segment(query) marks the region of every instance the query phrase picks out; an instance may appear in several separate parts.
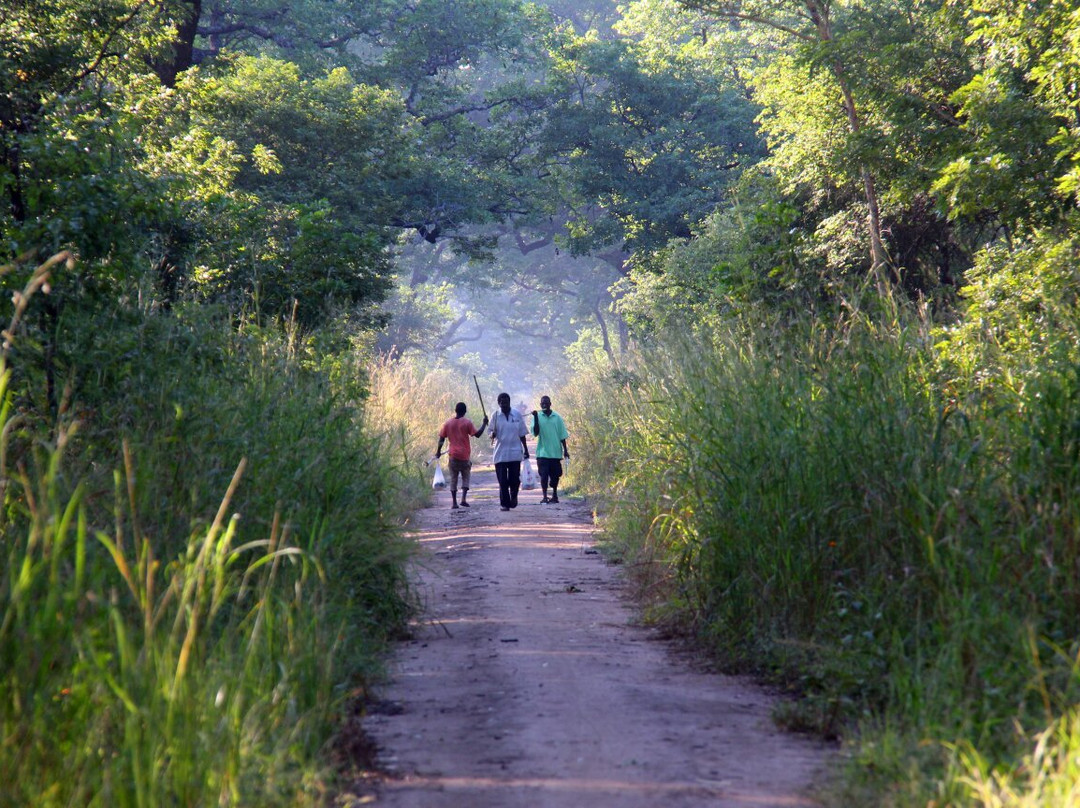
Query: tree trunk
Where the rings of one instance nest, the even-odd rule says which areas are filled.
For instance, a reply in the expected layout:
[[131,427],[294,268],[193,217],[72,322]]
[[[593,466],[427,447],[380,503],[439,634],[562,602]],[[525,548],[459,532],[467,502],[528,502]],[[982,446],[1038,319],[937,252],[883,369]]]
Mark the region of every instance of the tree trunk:
[[615,354],[612,347],[606,322],[601,307],[599,298],[594,300],[593,311],[600,328],[603,348],[609,359],[613,365],[617,364]]
[[[860,169],[868,212],[868,227],[870,240],[871,270],[878,293],[886,297],[890,287],[889,280],[897,280],[888,258],[881,235],[880,210],[873,176],[868,168],[864,165]],[[834,71],[844,97],[844,104],[853,134],[858,134],[861,128],[853,96],[842,75],[840,65],[835,65]]]
[[165,87],[174,87],[179,74],[190,67],[193,63],[194,43],[202,10],[202,0],[176,0],[175,5],[181,19],[177,27],[177,35],[169,58],[163,61],[153,63],[152,67]]
[[[880,209],[873,176],[867,166],[860,166],[860,173],[862,177],[864,196],[868,211],[868,227],[870,243],[871,270],[879,295],[888,296],[890,265],[882,238],[880,220]],[[844,108],[852,135],[858,135],[861,131],[861,123],[853,94],[846,79],[843,64],[834,60],[832,70],[842,94]],[[833,38],[827,5],[821,5],[815,0],[806,0],[805,7],[816,28],[820,42],[831,42]]]
[[8,184],[8,196],[10,215],[15,222],[22,223],[26,221],[26,208],[22,182],[21,165],[21,159],[18,142],[14,136],[5,134],[5,140],[11,136],[11,145],[4,149],[4,162],[13,179]]

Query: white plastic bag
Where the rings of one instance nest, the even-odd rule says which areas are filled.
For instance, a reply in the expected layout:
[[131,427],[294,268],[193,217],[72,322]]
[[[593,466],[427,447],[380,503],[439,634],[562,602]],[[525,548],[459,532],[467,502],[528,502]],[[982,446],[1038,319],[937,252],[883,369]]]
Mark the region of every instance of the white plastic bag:
[[529,459],[524,459],[521,472],[521,489],[530,490],[537,487],[537,476],[533,470]]
[[447,487],[441,466],[437,461],[435,468],[432,485],[433,489],[443,489]]

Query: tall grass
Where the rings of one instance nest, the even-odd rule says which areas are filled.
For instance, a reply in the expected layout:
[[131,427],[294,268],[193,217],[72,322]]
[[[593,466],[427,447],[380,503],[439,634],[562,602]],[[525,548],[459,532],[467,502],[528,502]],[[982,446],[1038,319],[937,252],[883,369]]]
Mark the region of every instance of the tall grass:
[[980,804],[962,779],[945,775],[963,742],[991,765],[1011,766],[1030,748],[1030,736],[1056,723],[1078,696],[1077,636],[1080,592],[1080,501],[1075,496],[1080,446],[1080,379],[1072,363],[1051,361],[1008,395],[957,396],[954,377],[946,376],[922,322],[882,328],[855,317],[828,327],[809,322],[779,329],[742,326],[693,346],[672,341],[615,374],[583,400],[605,403],[591,408],[585,440],[596,458],[580,481],[608,500],[605,535],[655,597],[653,613],[696,631],[733,668],[756,671],[790,687],[803,698],[783,716],[792,725],[859,740],[856,764],[877,805]]
[[0,758],[0,774],[6,785],[0,802],[9,805],[128,805],[296,804],[304,783],[294,781],[293,768],[311,764],[326,736],[335,698],[329,688],[314,686],[327,677],[324,650],[334,641],[319,630],[316,605],[317,567],[280,528],[264,538],[236,545],[237,517],[228,518],[229,495],[210,526],[191,535],[184,551],[173,558],[135,527],[137,514],[130,514],[129,528],[113,535],[90,528],[82,487],[65,496],[61,482],[62,452],[56,452],[38,482],[23,476],[16,486],[28,508],[24,535],[5,535],[7,573],[0,589],[4,617],[0,630],[4,675],[0,682],[5,752]]
[[[365,421],[366,376],[356,355],[332,353],[294,334],[233,328],[204,309],[157,314],[125,310],[60,332],[56,349],[70,392],[53,424],[34,411],[32,351],[22,353],[18,385],[4,363],[0,393],[0,472],[4,487],[0,594],[0,806],[320,805],[334,777],[329,753],[351,699],[379,668],[379,653],[410,612],[404,565],[409,550],[398,530],[409,501],[402,494],[406,472]],[[20,339],[14,326],[4,336]]]
[[414,466],[434,453],[439,428],[442,422],[453,414],[456,390],[466,380],[457,380],[448,368],[427,368],[413,361],[399,361],[383,356],[373,364],[371,375],[371,416],[373,425],[381,432],[389,436],[401,462]]
[[[476,396],[473,377],[443,365],[429,366],[416,359],[403,361],[383,357],[373,362],[370,375],[369,424],[392,448],[396,458],[409,472],[416,498],[413,504],[420,504],[430,497],[431,468],[423,464],[434,455],[441,425],[454,414],[454,405],[463,400],[468,407],[467,415],[479,429],[482,418],[482,408]],[[473,442],[473,465],[487,457],[486,441]],[[484,407],[493,407],[495,386],[489,380],[479,380],[482,389],[488,392]]]

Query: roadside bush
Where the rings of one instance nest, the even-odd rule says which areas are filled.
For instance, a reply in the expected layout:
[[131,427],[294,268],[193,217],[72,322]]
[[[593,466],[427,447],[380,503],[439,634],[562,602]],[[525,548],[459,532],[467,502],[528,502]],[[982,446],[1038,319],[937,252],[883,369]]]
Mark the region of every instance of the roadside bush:
[[[380,650],[410,613],[404,566],[409,549],[400,536],[405,470],[365,420],[366,380],[363,355],[322,351],[323,345],[289,330],[239,328],[209,310],[90,312],[67,311],[51,352],[67,390],[53,419],[32,405],[45,399],[26,388],[42,380],[33,346],[22,354],[18,389],[5,363],[1,392],[4,573],[0,588],[0,711],[5,753],[0,755],[1,805],[316,805],[329,780],[327,753],[349,701],[378,669]],[[21,329],[8,328],[17,345]]]
[[987,383],[960,385],[954,362],[943,362],[926,326],[917,317],[907,326],[878,327],[855,315],[826,328],[817,320],[771,328],[743,322],[691,347],[674,339],[637,360],[632,378],[609,373],[586,423],[598,473],[582,480],[594,495],[604,496],[604,476],[615,482],[604,509],[605,536],[655,597],[651,613],[696,633],[730,669],[761,673],[803,697],[779,716],[790,726],[853,739],[855,766],[881,804],[977,804],[962,778],[946,775],[964,743],[985,772],[1017,764],[1032,745],[1031,735],[1057,722],[1077,697],[1078,512],[1074,497],[1080,447],[1080,380],[1071,357],[1077,331],[1058,308],[1059,328],[1025,358],[1025,383],[991,396]]

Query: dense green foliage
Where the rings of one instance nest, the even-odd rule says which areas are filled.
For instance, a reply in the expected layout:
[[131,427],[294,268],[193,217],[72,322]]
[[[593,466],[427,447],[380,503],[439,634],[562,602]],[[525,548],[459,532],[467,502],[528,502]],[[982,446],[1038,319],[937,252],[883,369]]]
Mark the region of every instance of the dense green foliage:
[[[627,20],[663,53],[678,34],[703,59],[736,55],[723,32],[726,21],[739,25],[739,40],[772,48],[771,57],[741,65],[758,102],[770,154],[734,186],[732,203],[720,206],[690,241],[670,243],[654,262],[635,267],[621,310],[652,346],[613,368],[584,364],[561,398],[584,416],[575,439],[595,462],[574,471],[581,485],[607,502],[605,528],[612,550],[632,568],[656,618],[687,629],[734,669],[755,671],[789,687],[800,699],[782,711],[783,722],[842,738],[849,748],[847,776],[828,800],[839,805],[1063,805],[1075,800],[1077,735],[1076,502],[1080,291],[1073,184],[1075,15],[1057,6],[928,6],[737,3],[685,3],[705,11],[671,21],[671,2],[637,2]],[[871,242],[877,227],[893,289],[884,297]],[[694,43],[689,31],[719,32]]]
[[[356,368],[319,355],[318,345],[246,328],[238,333],[214,314],[192,310],[128,321],[103,317],[78,356],[72,379],[96,394],[66,400],[48,435],[36,425],[31,388],[19,389],[7,357],[2,364],[3,576],[0,580],[0,723],[8,752],[0,757],[5,805],[157,805],[171,802],[282,805],[316,804],[327,784],[326,742],[338,731],[349,696],[376,669],[378,649],[408,613],[402,563],[407,553],[394,525],[402,487],[384,458],[384,437],[364,427]],[[30,309],[46,276],[39,272],[25,297]],[[14,323],[8,330],[14,349],[28,334]],[[62,267],[51,282],[63,283]]]
[[[1076,479],[1080,394],[1076,372],[1079,318],[1071,304],[1060,305],[1061,286],[1049,285],[996,304],[996,316],[1029,323],[1021,344],[973,358],[971,335],[962,329],[930,337],[925,327],[881,328],[856,319],[836,329],[749,325],[691,347],[682,341],[573,396],[590,420],[576,439],[580,451],[599,460],[575,471],[577,481],[612,503],[605,529],[615,551],[634,568],[658,618],[688,626],[732,668],[769,675],[803,697],[783,718],[790,725],[852,739],[854,786],[836,798],[839,804],[981,804],[960,780],[940,779],[951,764],[959,775],[986,774],[993,761],[1017,760],[1035,744],[1033,736],[1060,718],[1068,724],[1077,698]],[[1043,327],[1036,327],[1025,307],[1039,307]],[[609,401],[603,412],[589,403]]]
[[801,696],[783,720],[845,739],[853,766],[837,804],[1059,805],[1075,785],[1078,565],[1078,260],[1080,16],[1065,3],[784,0],[550,0],[163,0],[0,0],[0,266],[14,305],[2,352],[0,656],[1,773],[21,790],[0,797],[14,804],[293,804],[318,800],[328,745],[350,696],[375,672],[377,650],[409,612],[397,518],[423,493],[417,460],[431,453],[431,433],[475,372],[492,389],[547,390],[577,369],[561,398],[587,465],[576,481],[602,498],[612,550],[634,564],[656,617],[690,630],[728,665],[774,677]]

